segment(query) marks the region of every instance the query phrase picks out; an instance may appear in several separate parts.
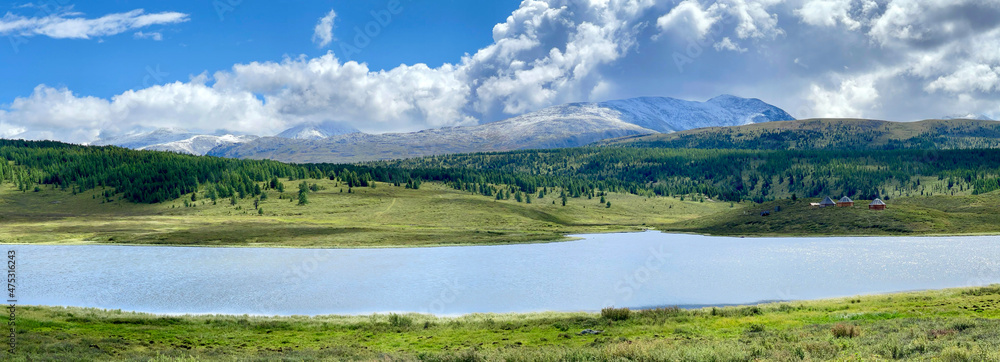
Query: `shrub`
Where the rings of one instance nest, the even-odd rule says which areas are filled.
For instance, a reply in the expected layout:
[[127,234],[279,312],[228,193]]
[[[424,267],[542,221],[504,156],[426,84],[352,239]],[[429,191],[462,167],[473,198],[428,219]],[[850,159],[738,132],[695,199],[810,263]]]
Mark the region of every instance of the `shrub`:
[[408,327],[413,324],[413,320],[406,316],[393,313],[389,315],[389,324],[394,327]]
[[601,312],[602,317],[614,321],[618,321],[627,320],[632,312],[627,308],[620,308],[608,307],[602,309]]
[[991,285],[991,286],[972,289],[963,291],[962,293],[963,295],[978,296],[983,296],[987,295],[1000,294],[1000,285]]
[[747,327],[746,331],[752,333],[757,333],[764,332],[765,330],[765,326],[761,324],[757,323],[752,323]]
[[640,318],[646,318],[656,320],[660,320],[673,317],[681,316],[686,314],[686,311],[675,306],[671,307],[664,307],[648,309],[643,309],[635,312]]
[[940,355],[940,361],[957,362],[970,362],[976,360],[968,350],[956,347],[952,346],[954,347],[949,347],[942,351]]
[[834,337],[839,338],[852,338],[856,337],[860,335],[860,330],[857,326],[846,324],[836,324],[832,329],[832,333]]

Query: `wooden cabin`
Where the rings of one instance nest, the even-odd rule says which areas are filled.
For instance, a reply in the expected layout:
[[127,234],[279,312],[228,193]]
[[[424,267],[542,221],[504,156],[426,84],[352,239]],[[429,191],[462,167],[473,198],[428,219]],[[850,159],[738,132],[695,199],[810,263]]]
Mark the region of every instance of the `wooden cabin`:
[[854,202],[849,197],[845,196],[844,197],[840,199],[837,203],[838,208],[839,207],[852,207],[854,206]]
[[819,205],[821,207],[825,207],[836,206],[836,204],[830,197],[826,197]]
[[880,199],[877,198],[871,202],[869,206],[870,211],[871,210],[885,210],[886,208],[886,204]]

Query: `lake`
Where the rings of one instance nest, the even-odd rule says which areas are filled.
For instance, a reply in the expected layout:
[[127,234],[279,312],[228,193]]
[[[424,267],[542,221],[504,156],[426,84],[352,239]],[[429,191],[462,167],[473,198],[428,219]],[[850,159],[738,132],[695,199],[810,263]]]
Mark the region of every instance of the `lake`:
[[735,238],[649,232],[639,233],[580,235],[583,240],[559,243],[423,248],[373,249],[192,248],[181,247],[13,245],[5,248],[17,250],[19,304],[95,307],[168,314],[205,313],[269,315],[367,314],[379,312],[417,312],[450,315],[483,312],[592,311],[608,306],[628,307],[725,305],[765,301],[811,299],[900,291],[983,285],[1000,282],[1000,236],[925,237]]

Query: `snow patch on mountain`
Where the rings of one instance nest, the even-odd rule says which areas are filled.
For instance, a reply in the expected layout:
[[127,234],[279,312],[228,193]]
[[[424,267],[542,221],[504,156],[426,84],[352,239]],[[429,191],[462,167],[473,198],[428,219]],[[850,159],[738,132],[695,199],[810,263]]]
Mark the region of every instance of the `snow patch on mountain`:
[[754,98],[743,98],[730,95],[722,95],[703,102],[689,101],[664,97],[645,97],[596,103],[601,107],[621,112],[621,120],[660,132],[667,133],[697,128],[735,126],[774,121],[795,120],[790,114],[779,108]]
[[320,123],[305,123],[288,129],[280,133],[276,137],[292,139],[311,140],[325,139],[329,137],[360,132],[359,130],[344,123],[328,121]]
[[126,148],[137,149],[153,145],[178,141],[188,139],[199,134],[191,132],[186,130],[177,128],[162,128],[156,129],[136,128],[123,134],[115,135],[102,134],[99,139],[91,143],[91,145],[100,146],[112,145]]
[[979,120],[983,120],[994,121],[995,119],[983,114],[968,113],[964,115],[954,115],[941,118],[944,119],[962,119]]
[[244,135],[237,135],[227,134],[222,136],[206,135],[197,135],[187,139],[164,143],[151,145],[139,148],[141,150],[167,151],[197,155],[204,155],[214,148],[221,146],[231,145],[249,142],[259,138],[258,136]]
[[229,134],[221,131],[214,135],[201,134],[175,128],[163,128],[150,130],[141,128],[132,130],[124,134],[112,136],[103,135],[91,145],[102,146],[111,145],[140,150],[151,150],[177,152],[198,155],[204,155],[213,148],[224,145],[230,145],[254,141],[258,136]]

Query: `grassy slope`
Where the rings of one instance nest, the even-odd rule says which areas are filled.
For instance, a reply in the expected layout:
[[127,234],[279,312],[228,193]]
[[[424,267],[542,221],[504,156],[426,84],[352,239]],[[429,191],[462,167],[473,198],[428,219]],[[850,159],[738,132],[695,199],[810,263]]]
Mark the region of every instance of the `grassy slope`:
[[[945,235],[968,234],[1000,234],[1000,191],[976,196],[948,196],[906,197],[889,200],[887,211],[873,211],[868,209],[869,200],[856,200],[856,206],[848,208],[833,207],[821,208],[810,206],[809,202],[817,202],[821,200],[780,200],[729,212],[710,215],[701,218],[660,226],[665,230],[721,235],[789,236],[798,235]],[[760,216],[760,211],[771,210],[771,216]]]
[[[67,192],[45,188],[40,192],[19,193],[6,185],[0,185],[0,243],[99,243],[220,246],[325,246],[348,247],[371,246],[415,246],[526,242],[564,239],[564,234],[573,233],[639,230],[646,225],[670,223],[729,209],[728,204],[685,202],[670,198],[646,198],[632,195],[612,194],[608,198],[613,208],[606,208],[596,199],[570,199],[566,207],[551,203],[558,197],[550,196],[529,204],[509,200],[495,201],[491,198],[457,191],[436,183],[425,183],[419,191],[381,184],[376,188],[359,188],[350,193],[328,180],[308,180],[327,188],[309,195],[310,204],[301,207],[290,199],[281,200],[277,191],[268,191],[269,199],[260,203],[266,215],[258,216],[250,200],[242,200],[234,208],[226,198],[213,205],[209,200],[197,200],[197,207],[184,208],[184,199],[157,205],[141,205],[119,201],[103,204],[98,190],[74,196]],[[285,191],[285,197],[295,197],[295,192]]]
[[617,146],[669,146],[700,147],[704,144],[710,144],[714,147],[731,148],[713,141],[722,140],[729,142],[748,142],[747,146],[754,146],[759,137],[767,133],[784,132],[801,135],[801,140],[787,139],[781,143],[770,144],[775,149],[808,149],[844,146],[844,135],[870,132],[871,139],[863,139],[863,146],[876,148],[886,145],[890,140],[903,141],[930,134],[942,137],[934,141],[942,148],[951,148],[955,147],[948,141],[963,142],[982,142],[975,147],[992,147],[997,145],[997,132],[1000,128],[1000,122],[992,121],[955,119],[951,120],[927,120],[916,122],[894,122],[860,119],[803,119],[803,120],[760,123],[733,127],[712,127],[689,130],[673,133],[629,137],[604,141],[598,144]]
[[[328,188],[310,195],[310,204],[300,207],[290,199],[295,194],[287,191],[283,200],[276,191],[269,191],[269,199],[260,203],[266,214],[259,217],[248,199],[232,207],[226,199],[213,206],[209,200],[199,200],[196,207],[184,207],[184,199],[157,205],[132,204],[125,202],[101,203],[101,197],[93,198],[94,191],[74,196],[67,192],[45,188],[40,192],[18,193],[7,185],[0,185],[0,243],[46,243],[67,244],[100,243],[162,245],[336,247],[369,247],[454,245],[512,243],[563,240],[565,234],[638,230],[649,226],[660,230],[722,235],[778,236],[807,235],[885,235],[1000,234],[1000,192],[982,195],[896,197],[889,201],[889,210],[878,212],[867,210],[867,201],[858,200],[858,206],[850,209],[835,208],[821,209],[808,206],[809,200],[781,200],[760,205],[684,201],[668,197],[649,198],[620,194],[611,194],[612,209],[601,206],[598,199],[571,199],[564,208],[553,195],[529,204],[509,200],[496,202],[492,198],[456,191],[439,184],[427,183],[418,191],[381,184],[376,188],[359,188],[353,193],[343,192],[330,180],[309,180]],[[761,210],[775,210],[777,205],[782,209],[768,217],[758,216]]]
[[[950,361],[1000,361],[1000,287],[958,289],[713,309],[688,310],[666,309],[634,312],[625,320],[613,321],[591,313],[551,313],[500,315],[472,315],[454,318],[440,318],[424,315],[335,317],[160,316],[90,309],[50,307],[19,307],[17,317],[18,356],[5,360],[42,360],[173,359],[177,358],[262,360],[333,359],[517,360],[686,360],[691,361],[940,359]],[[860,333],[857,337],[835,337],[831,331],[837,324],[856,327]],[[602,330],[600,335],[579,335],[583,329]],[[6,314],[0,321],[6,325]]]

